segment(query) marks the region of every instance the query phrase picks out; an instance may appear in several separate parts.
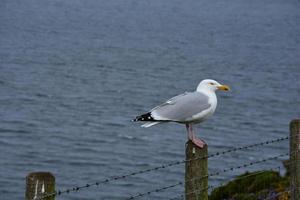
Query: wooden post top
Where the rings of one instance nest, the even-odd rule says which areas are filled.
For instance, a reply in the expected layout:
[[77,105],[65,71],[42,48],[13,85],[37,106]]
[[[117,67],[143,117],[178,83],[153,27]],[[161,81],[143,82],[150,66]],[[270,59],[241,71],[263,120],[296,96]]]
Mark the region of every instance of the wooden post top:
[[42,178],[52,179],[55,180],[55,177],[51,174],[53,173],[47,172],[32,172],[28,174],[27,177],[31,179],[35,179]]
[[[55,177],[49,172],[31,172],[33,173],[29,173],[26,178],[26,189],[25,200],[32,200],[37,199],[47,194],[54,193],[55,191]],[[45,200],[53,200],[55,199],[54,195],[53,197],[46,198]]]

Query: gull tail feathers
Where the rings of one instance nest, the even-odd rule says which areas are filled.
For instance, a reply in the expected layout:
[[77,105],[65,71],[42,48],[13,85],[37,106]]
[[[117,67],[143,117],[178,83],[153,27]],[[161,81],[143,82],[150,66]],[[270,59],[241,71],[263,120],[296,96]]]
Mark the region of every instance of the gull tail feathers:
[[147,128],[153,126],[162,122],[148,122],[144,124],[140,127]]

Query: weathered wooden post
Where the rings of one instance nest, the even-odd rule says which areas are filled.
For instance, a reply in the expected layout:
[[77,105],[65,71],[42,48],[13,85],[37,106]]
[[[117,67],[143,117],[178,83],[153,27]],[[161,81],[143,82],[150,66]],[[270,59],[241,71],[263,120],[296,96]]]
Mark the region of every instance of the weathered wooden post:
[[290,168],[290,175],[291,177],[290,182],[291,196],[291,200],[300,200],[300,119],[296,119],[291,121],[290,126],[290,163],[291,161]]
[[[208,187],[208,173],[207,150],[207,145],[205,145],[202,149],[196,146],[192,141],[188,141],[186,144],[186,160],[192,160],[187,162],[186,161],[185,168],[186,171],[185,176],[185,199],[188,200],[208,200],[208,192],[206,188]],[[200,158],[201,159],[196,159],[196,158]]]
[[[26,189],[25,200],[33,200],[38,199],[47,194],[54,193],[55,191],[55,178],[51,173],[47,172],[34,172],[29,174],[28,174],[26,178]],[[44,199],[42,200],[54,200],[56,196],[52,196]]]

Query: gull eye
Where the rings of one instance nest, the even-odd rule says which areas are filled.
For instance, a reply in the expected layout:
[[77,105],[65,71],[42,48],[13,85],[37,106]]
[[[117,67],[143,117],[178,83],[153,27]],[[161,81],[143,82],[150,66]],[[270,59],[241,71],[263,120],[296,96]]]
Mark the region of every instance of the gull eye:
[[216,85],[212,82],[208,83],[211,85]]

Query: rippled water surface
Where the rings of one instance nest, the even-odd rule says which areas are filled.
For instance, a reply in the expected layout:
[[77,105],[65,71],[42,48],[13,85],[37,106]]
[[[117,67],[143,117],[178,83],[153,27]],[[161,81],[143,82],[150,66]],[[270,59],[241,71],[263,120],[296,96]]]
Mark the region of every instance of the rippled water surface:
[[[60,0],[1,0],[0,8],[0,200],[24,199],[25,178],[28,173],[34,171],[50,171],[56,176],[57,188],[62,189],[92,182],[108,177],[158,166],[164,163],[184,159],[184,148],[186,137],[184,125],[166,124],[144,129],[130,121],[135,115],[143,113],[159,103],[177,94],[195,89],[201,79],[212,78],[231,86],[232,92],[218,94],[218,107],[214,117],[198,127],[197,132],[209,145],[209,153],[225,150],[237,146],[259,142],[288,135],[288,125],[291,119],[299,117],[300,71],[300,2],[296,0],[233,0],[229,1],[213,0],[150,0],[117,0],[113,1],[91,0],[87,1],[79,0],[66,1]],[[176,183],[184,179],[184,165],[178,165],[160,171],[139,175],[98,188],[92,188],[76,193],[62,196],[58,199],[74,200],[107,199],[123,199],[138,192],[143,192]],[[210,172],[261,158],[288,152],[288,141],[250,150],[237,152],[209,160]],[[183,185],[159,193],[155,193],[143,199],[166,199],[183,193]],[[223,182],[244,171],[237,171],[210,178],[211,185]],[[254,166],[248,170],[266,169],[280,164],[279,160]]]

